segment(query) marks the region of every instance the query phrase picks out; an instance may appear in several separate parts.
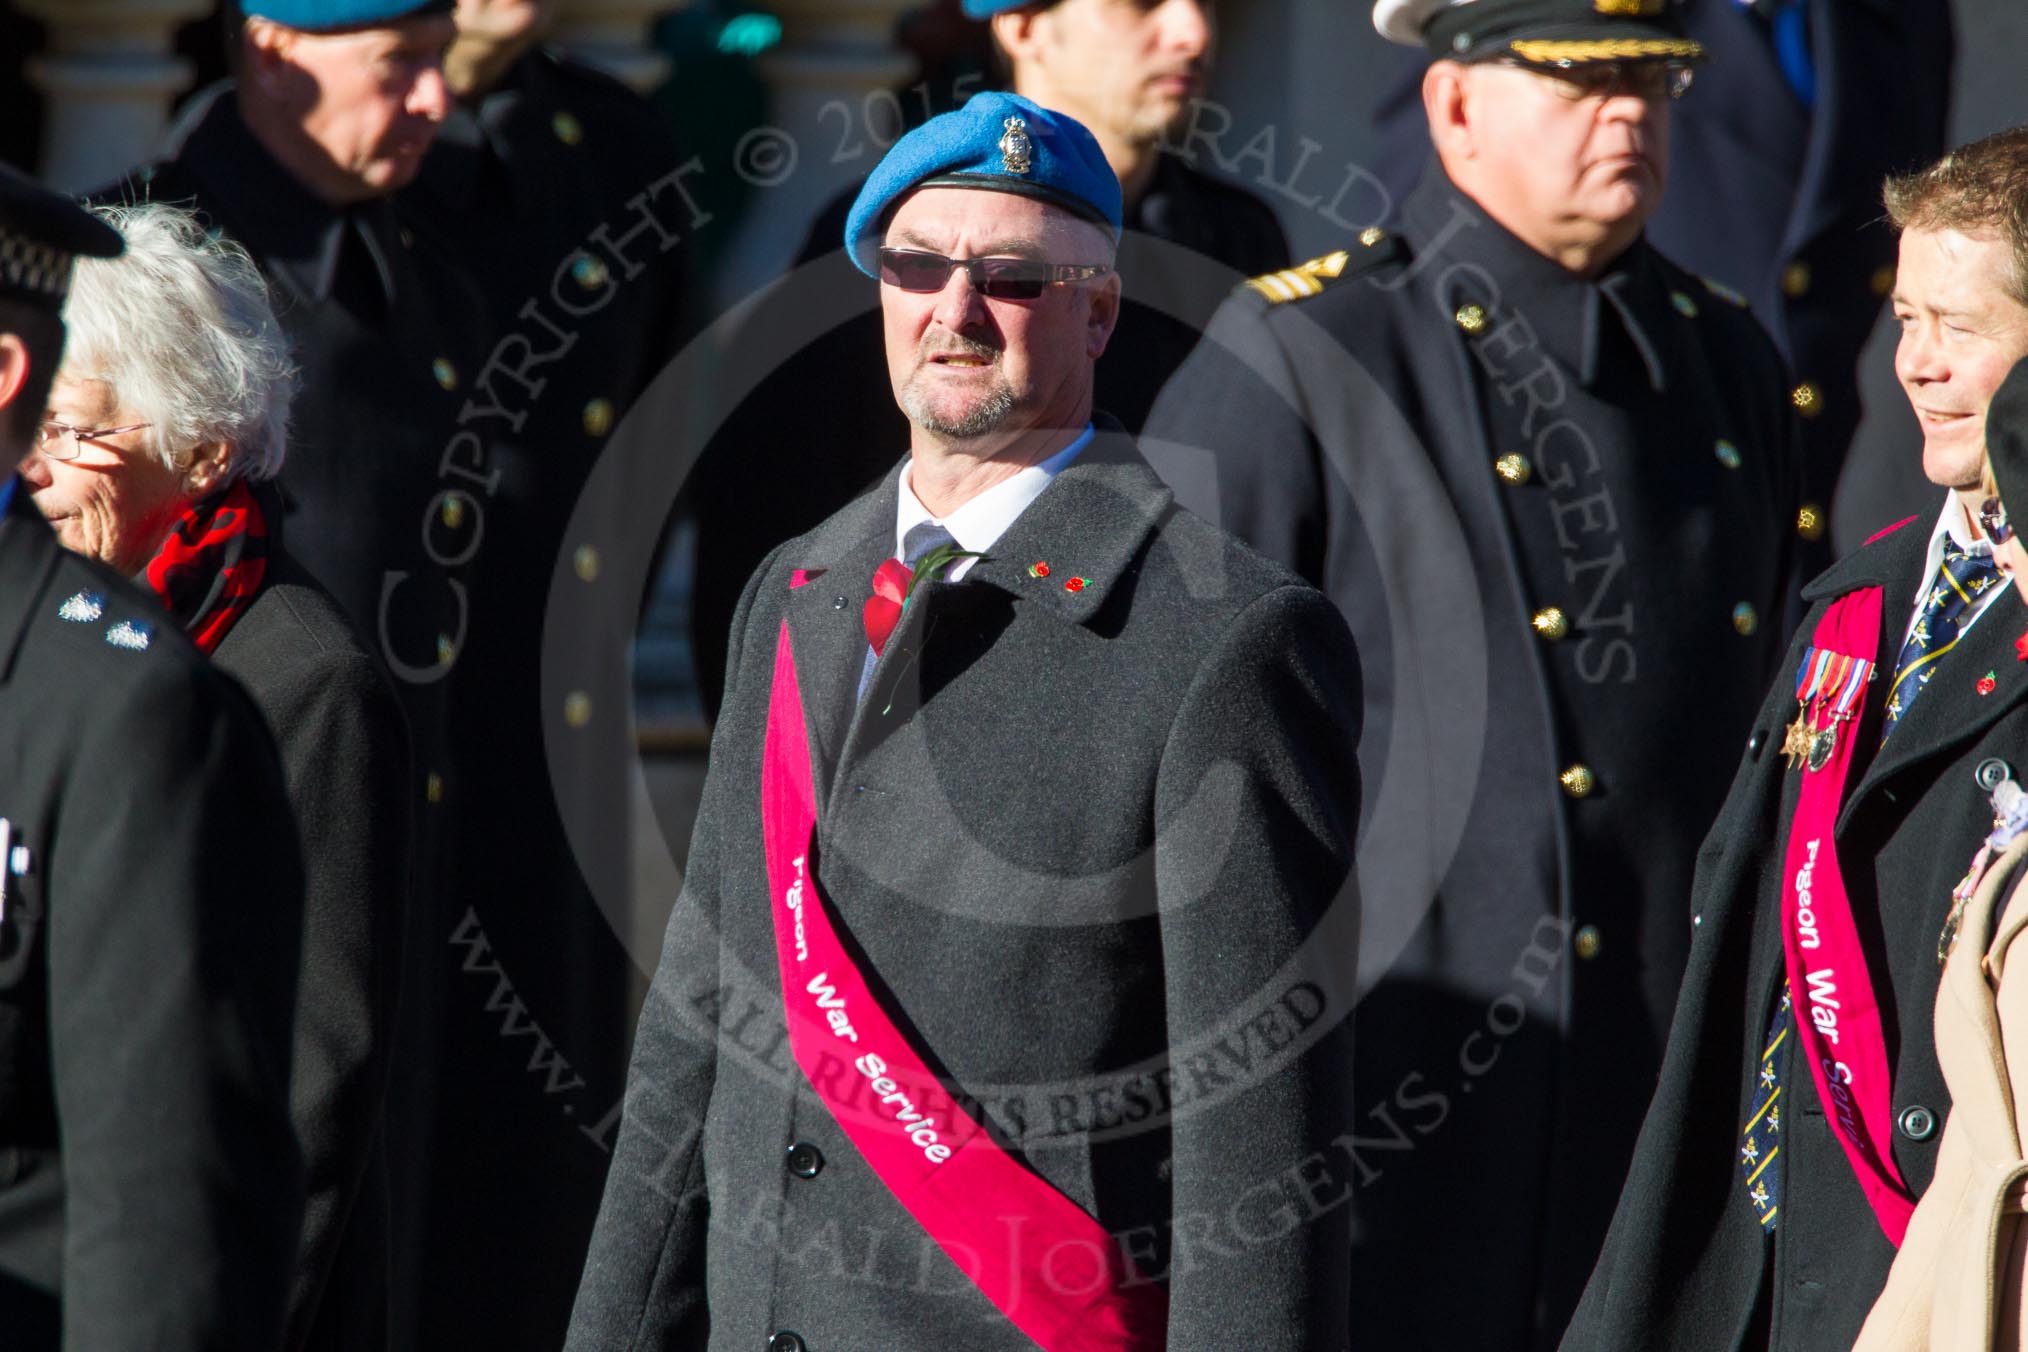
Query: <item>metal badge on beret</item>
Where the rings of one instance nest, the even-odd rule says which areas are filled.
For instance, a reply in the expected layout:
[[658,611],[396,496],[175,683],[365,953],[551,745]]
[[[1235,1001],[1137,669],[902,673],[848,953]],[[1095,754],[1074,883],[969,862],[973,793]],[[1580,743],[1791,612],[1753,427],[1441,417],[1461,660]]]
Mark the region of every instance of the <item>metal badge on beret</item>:
[[1031,171],[1034,146],[1027,133],[1027,123],[1022,117],[1014,116],[1006,119],[1004,123],[1004,134],[997,145],[1003,159],[1004,172],[1015,175],[1028,175]]

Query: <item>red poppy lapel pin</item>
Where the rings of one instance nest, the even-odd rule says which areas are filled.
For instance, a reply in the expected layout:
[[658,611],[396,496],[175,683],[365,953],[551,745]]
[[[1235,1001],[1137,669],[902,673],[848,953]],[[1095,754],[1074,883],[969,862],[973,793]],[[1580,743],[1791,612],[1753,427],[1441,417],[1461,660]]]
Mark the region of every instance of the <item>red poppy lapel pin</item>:
[[982,559],[987,556],[977,552],[964,551],[953,542],[940,545],[926,553],[912,570],[898,559],[890,558],[880,564],[873,577],[873,593],[863,607],[863,621],[869,644],[877,656],[884,654],[885,647],[918,586],[925,580],[939,581],[950,567],[963,559]]
[[1991,694],[1997,685],[1996,672],[1989,670],[1976,684],[1976,690],[1979,695],[1984,696]]

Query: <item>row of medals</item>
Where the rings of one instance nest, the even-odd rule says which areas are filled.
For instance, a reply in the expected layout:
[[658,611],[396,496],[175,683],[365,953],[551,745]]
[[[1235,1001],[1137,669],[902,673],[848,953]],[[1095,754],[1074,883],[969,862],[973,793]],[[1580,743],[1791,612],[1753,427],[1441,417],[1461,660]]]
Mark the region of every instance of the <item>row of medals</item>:
[[1811,772],[1821,771],[1829,762],[1835,750],[1837,731],[1840,723],[1850,718],[1850,714],[1840,716],[1825,709],[1830,721],[1821,728],[1815,726],[1815,716],[1809,705],[1802,705],[1796,720],[1787,727],[1782,753],[1788,760],[1788,769],[1793,770],[1804,763]]

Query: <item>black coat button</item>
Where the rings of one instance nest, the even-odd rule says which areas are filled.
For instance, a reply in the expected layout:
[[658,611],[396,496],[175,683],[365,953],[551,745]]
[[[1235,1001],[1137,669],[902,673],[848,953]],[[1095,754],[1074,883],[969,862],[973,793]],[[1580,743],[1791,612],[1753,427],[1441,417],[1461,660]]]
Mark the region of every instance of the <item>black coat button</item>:
[[1757,759],[1766,741],[1767,734],[1765,730],[1756,729],[1751,735],[1748,745],[1748,752],[1750,757]]
[[2012,778],[2011,769],[2005,761],[1996,757],[1982,760],[1975,769],[1975,780],[1979,788],[1989,793],[1998,788],[2000,784]]
[[814,1179],[824,1167],[824,1157],[818,1148],[806,1142],[798,1142],[790,1147],[786,1155],[787,1167],[792,1174],[803,1179]]
[[773,1335],[768,1344],[768,1352],[808,1352],[807,1344],[800,1335],[792,1331],[783,1330]]
[[1898,1114],[1897,1125],[1902,1135],[1911,1142],[1924,1142],[1933,1137],[1937,1130],[1936,1115],[1928,1108],[1921,1105],[1912,1105]]

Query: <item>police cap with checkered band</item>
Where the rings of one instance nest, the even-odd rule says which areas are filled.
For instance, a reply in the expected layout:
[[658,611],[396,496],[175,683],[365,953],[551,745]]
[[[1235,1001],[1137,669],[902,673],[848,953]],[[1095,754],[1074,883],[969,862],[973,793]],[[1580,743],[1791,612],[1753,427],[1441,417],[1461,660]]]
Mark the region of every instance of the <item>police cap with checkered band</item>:
[[125,247],[119,234],[67,197],[48,190],[29,177],[0,164],[0,297],[59,314],[69,287],[75,257],[113,257]]

